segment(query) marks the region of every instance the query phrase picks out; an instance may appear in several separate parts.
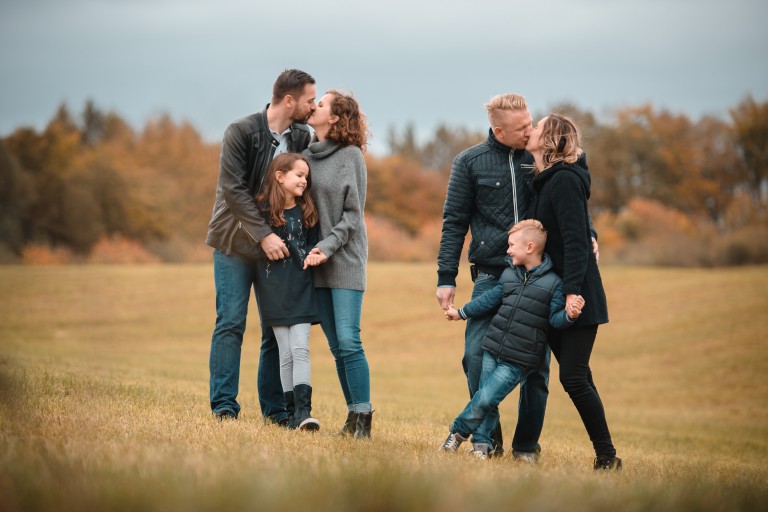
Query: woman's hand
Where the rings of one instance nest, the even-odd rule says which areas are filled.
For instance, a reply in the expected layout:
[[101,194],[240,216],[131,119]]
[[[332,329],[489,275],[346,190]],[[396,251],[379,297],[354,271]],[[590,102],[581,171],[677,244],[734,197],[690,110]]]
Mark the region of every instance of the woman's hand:
[[317,248],[313,248],[306,257],[304,261],[304,270],[311,266],[317,266],[327,261],[328,257]]
[[599,251],[599,247],[596,238],[592,237],[591,239],[592,243],[593,252],[595,256],[597,264],[598,262],[599,264],[599,256],[600,258]]

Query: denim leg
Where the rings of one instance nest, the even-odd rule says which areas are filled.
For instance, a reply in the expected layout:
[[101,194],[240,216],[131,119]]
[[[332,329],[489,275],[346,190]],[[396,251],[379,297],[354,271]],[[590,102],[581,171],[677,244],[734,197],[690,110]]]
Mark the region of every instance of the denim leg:
[[327,288],[317,288],[316,293],[319,313],[321,320],[321,326],[335,360],[336,369],[341,388],[349,411],[352,411],[352,401],[347,380],[345,367],[343,358],[337,356],[339,351],[331,289]]
[[[476,318],[471,318],[467,320],[465,332],[465,347],[462,362],[462,366],[467,379],[470,398],[476,393],[479,387],[480,377],[483,366],[483,356],[482,341],[494,315],[490,314],[485,316]],[[475,281],[472,296],[473,300],[488,290],[492,289],[497,283],[498,279],[491,275],[480,273]]]
[[540,452],[539,440],[543,427],[548,395],[549,368],[551,353],[548,347],[545,357],[541,365],[534,371],[530,373],[521,385],[518,413],[518,420],[512,443],[513,451],[528,452]]
[[249,262],[234,255],[229,257],[215,249],[214,254],[214,273],[217,317],[212,337],[209,362],[210,380],[210,403],[213,413],[228,410],[238,414],[241,408],[236,399],[238,394],[241,350],[246,323],[248,303],[255,273]]
[[[346,386],[345,398],[352,412],[363,413],[371,412],[370,393],[370,377],[369,368],[360,336],[360,323],[362,308],[363,292],[355,290],[330,288],[330,311],[327,304],[322,308],[321,323],[336,361],[342,390]],[[330,324],[331,315],[333,320],[333,329],[326,329],[326,324]],[[345,379],[341,377],[342,369]],[[324,300],[328,301],[326,293]]]
[[451,430],[466,435],[472,433],[474,442],[492,445],[492,431],[496,426],[498,419],[498,406],[501,402],[517,385],[527,372],[518,366],[501,361],[486,351],[483,358],[483,374],[488,377],[483,379],[483,383],[462,412],[455,420]]

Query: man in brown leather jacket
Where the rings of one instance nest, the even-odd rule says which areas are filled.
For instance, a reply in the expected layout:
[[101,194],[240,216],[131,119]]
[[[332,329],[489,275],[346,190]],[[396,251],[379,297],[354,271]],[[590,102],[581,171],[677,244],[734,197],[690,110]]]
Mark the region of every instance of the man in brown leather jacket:
[[[210,374],[210,402],[212,411],[218,419],[236,419],[241,408],[237,401],[241,352],[249,298],[257,275],[253,257],[262,249],[272,261],[288,256],[288,249],[280,238],[274,234],[258,210],[254,197],[260,190],[267,167],[275,155],[284,152],[301,152],[309,144],[310,134],[305,122],[315,109],[316,89],[315,80],[306,72],[290,69],[280,74],[274,84],[271,103],[262,111],[235,121],[226,130],[222,146],[216,198],[206,240],[207,244],[214,248],[214,271],[217,317],[212,339],[209,364]],[[271,328],[262,328],[261,348],[257,384],[261,411],[264,418],[279,424],[286,424],[288,419],[280,381],[278,348]]]

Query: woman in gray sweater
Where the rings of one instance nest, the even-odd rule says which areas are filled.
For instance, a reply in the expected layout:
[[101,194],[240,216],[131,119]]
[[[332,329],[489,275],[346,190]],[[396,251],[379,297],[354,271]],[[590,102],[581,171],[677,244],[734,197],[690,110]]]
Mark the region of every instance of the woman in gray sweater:
[[308,123],[315,131],[316,138],[303,153],[310,164],[312,183],[311,192],[319,213],[320,240],[310,254],[315,253],[327,258],[327,262],[312,269],[322,326],[336,363],[337,371],[348,409],[348,416],[341,432],[359,438],[370,438],[372,414],[369,368],[360,336],[360,326],[363,295],[366,283],[366,266],[368,247],[364,213],[366,195],[367,171],[362,151],[366,144],[367,134],[366,122],[357,102],[352,96],[331,90],[321,98]]

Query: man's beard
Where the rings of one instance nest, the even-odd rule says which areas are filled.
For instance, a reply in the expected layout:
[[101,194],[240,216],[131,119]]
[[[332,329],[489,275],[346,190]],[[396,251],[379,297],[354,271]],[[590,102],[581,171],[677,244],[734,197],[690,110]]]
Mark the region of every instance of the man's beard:
[[312,113],[311,109],[304,117],[297,117],[298,115],[298,109],[292,113],[291,117],[292,121],[296,122],[297,123],[306,124],[308,120]]

